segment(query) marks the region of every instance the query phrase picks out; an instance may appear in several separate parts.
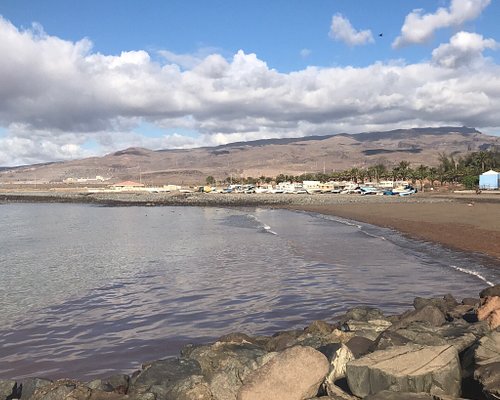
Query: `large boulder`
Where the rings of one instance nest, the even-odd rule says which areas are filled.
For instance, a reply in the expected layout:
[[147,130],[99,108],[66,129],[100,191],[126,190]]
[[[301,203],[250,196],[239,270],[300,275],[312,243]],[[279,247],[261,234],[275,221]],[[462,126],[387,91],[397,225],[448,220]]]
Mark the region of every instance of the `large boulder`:
[[201,373],[205,378],[208,383],[211,392],[214,398],[218,400],[234,400],[240,387],[245,379],[251,372],[260,367],[274,357],[277,353],[269,353],[261,347],[247,343],[240,343],[242,344],[218,342],[212,345],[202,346],[192,349],[189,354],[189,358],[198,362],[201,367]]
[[266,364],[255,371],[248,376],[239,390],[237,400],[303,400],[314,396],[317,394],[319,387],[328,371],[329,365],[328,361],[324,355],[315,349],[309,347],[295,346],[284,351],[277,355]]
[[439,395],[444,394],[454,396],[460,396],[461,378],[461,369],[457,350],[452,345],[434,346],[405,345],[375,352],[348,363],[346,373],[349,387],[353,394],[359,397],[375,394],[383,390],[389,390],[399,392],[424,392]]

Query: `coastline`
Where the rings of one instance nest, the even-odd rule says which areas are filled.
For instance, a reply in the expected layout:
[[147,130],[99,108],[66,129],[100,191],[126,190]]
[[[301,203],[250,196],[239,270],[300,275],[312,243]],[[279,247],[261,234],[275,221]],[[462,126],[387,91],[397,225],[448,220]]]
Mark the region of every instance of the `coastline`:
[[177,193],[148,193],[128,192],[114,193],[71,191],[41,191],[0,191],[0,203],[35,203],[39,202],[78,203],[106,206],[191,206],[214,207],[257,207],[280,208],[331,215],[393,229],[411,238],[437,243],[456,250],[482,254],[500,262],[500,194],[483,194],[479,196],[472,194],[438,194],[420,193],[411,197],[385,196],[361,196],[330,194],[311,195],[231,194]]

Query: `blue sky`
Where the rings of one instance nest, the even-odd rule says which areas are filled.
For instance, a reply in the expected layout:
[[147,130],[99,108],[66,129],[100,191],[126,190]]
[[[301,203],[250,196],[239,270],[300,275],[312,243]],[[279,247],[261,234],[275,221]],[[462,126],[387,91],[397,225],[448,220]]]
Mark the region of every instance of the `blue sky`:
[[494,134],[500,132],[500,117],[492,116],[499,107],[499,29],[500,2],[487,0],[379,0],[348,0],[200,1],[108,1],[3,0],[0,4],[0,73],[0,96],[5,99],[0,102],[0,166],[83,157],[113,151],[130,146],[157,148],[215,145],[240,140],[387,129],[418,126],[469,125]]

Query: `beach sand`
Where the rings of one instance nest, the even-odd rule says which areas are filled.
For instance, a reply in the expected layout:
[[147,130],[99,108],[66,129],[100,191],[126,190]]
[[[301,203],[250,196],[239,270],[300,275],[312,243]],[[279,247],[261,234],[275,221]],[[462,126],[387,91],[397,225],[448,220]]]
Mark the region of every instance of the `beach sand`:
[[373,203],[353,204],[329,204],[302,206],[289,208],[338,216],[397,230],[408,236],[422,240],[436,242],[454,249],[485,254],[500,261],[500,202],[480,202],[453,198],[448,202]]

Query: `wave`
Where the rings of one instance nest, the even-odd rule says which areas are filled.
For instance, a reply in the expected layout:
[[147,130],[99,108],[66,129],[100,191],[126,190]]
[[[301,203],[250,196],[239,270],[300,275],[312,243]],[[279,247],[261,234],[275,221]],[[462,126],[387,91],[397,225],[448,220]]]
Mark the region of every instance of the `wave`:
[[495,286],[495,284],[490,281],[478,272],[473,270],[468,269],[453,265],[450,266],[450,267],[456,270],[470,275],[475,276],[486,283],[487,284],[491,286]]

